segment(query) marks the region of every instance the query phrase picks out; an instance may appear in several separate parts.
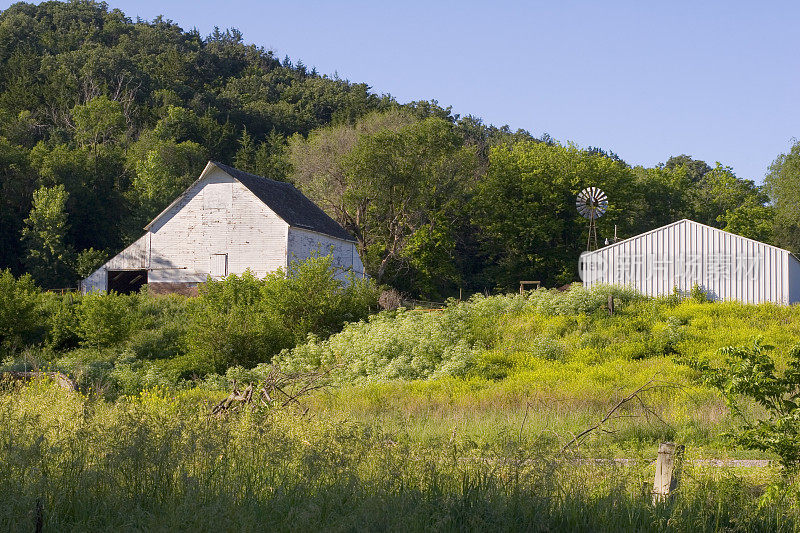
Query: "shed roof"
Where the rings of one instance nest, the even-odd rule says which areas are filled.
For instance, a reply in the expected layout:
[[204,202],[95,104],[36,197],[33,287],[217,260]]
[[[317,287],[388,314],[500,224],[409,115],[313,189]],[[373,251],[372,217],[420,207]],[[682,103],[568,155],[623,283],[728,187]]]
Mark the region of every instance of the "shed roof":
[[[308,230],[346,241],[355,242],[354,238],[340,225],[290,183],[282,182],[251,174],[218,162],[211,161],[198,179],[204,178],[211,166],[215,166],[241,183],[290,226]],[[185,192],[145,227],[148,229],[180,200]]]

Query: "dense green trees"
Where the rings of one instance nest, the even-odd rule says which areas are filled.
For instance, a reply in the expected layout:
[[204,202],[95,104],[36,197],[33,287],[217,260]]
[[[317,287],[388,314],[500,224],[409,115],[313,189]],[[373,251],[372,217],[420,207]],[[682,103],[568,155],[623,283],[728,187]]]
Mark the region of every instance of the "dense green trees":
[[559,285],[575,280],[577,273],[577,256],[586,248],[585,223],[575,209],[575,193],[592,184],[613,194],[607,215],[599,221],[601,238],[613,236],[613,224],[619,224],[623,235],[630,229],[622,206],[631,198],[625,198],[627,191],[633,191],[632,173],[624,163],[572,147],[532,142],[523,142],[511,147],[506,145],[493,149],[490,155],[488,175],[478,186],[475,201],[477,225],[482,228],[489,258],[491,277],[500,281],[502,286],[511,288],[521,279],[537,279],[549,285]]
[[27,269],[31,275],[38,279],[47,279],[58,284],[68,284],[68,271],[73,259],[73,251],[65,240],[68,227],[66,208],[68,194],[62,184],[51,188],[43,187],[33,193],[33,206],[23,228],[22,236],[27,248],[25,263]]
[[772,164],[765,179],[765,187],[774,203],[776,228],[776,243],[792,250],[796,253],[800,253],[800,190],[800,141],[795,141],[788,153],[779,155]]
[[[62,187],[66,200],[60,238],[65,248],[86,259],[85,249],[116,252],[140,234],[142,226],[198,175],[208,158],[241,163],[246,169],[284,180],[288,170],[284,150],[286,135],[303,134],[331,122],[348,123],[369,112],[395,105],[390,98],[373,95],[366,85],[322,77],[288,61],[280,62],[264,49],[244,44],[237,30],[216,31],[205,38],[161,18],[150,22],[134,21],[103,3],[83,1],[69,3],[15,4],[0,13],[0,224],[0,268],[9,267],[19,274],[25,270],[24,258],[42,253],[31,238],[22,239],[23,221],[30,218],[34,190]],[[47,287],[76,283],[78,264],[74,261],[34,272],[37,281]]]
[[574,197],[584,186],[601,186],[609,194],[611,206],[599,226],[600,240],[613,236],[615,224],[621,238],[686,217],[748,236],[799,249],[800,220],[796,220],[798,144],[774,163],[766,183],[771,200],[754,182],[736,177],[730,168],[678,155],[653,168],[631,167],[611,151],[560,144],[546,135],[537,140],[527,131],[487,125],[474,116],[459,117],[435,101],[399,104],[390,97],[371,94],[369,86],[327,77],[245,42],[237,30],[216,30],[205,38],[165,20],[134,21],[103,3],[79,1],[70,3],[15,4],[0,14],[0,266],[20,274],[28,269],[44,288],[71,284],[141,234],[142,227],[198,176],[208,158],[223,161],[246,171],[294,183],[356,237],[369,275],[415,297],[441,298],[458,293],[513,288],[520,278],[540,279],[550,286],[575,280],[577,258],[586,241],[586,225],[574,210]]

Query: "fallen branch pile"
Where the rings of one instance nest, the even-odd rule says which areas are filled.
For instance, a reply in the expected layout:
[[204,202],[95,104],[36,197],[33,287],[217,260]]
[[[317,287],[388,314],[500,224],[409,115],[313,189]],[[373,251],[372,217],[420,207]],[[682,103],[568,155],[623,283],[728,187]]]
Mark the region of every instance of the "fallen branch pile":
[[211,411],[212,416],[221,416],[226,413],[239,411],[246,406],[272,408],[284,408],[292,406],[299,408],[303,416],[310,410],[299,399],[308,395],[313,391],[326,387],[331,370],[299,373],[284,373],[277,367],[273,367],[262,382],[255,386],[251,383],[240,391],[234,384],[234,389],[229,396],[214,406]]
[[0,373],[0,382],[5,383],[12,383],[29,382],[35,379],[46,378],[50,379],[61,388],[70,391],[77,391],[77,384],[70,378],[66,375],[59,372],[24,371],[6,371]]

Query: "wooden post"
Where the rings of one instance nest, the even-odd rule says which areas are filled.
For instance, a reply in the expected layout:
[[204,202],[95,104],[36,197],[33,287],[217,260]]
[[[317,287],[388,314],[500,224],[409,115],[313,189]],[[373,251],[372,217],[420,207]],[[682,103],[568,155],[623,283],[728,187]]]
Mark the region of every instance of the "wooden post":
[[609,293],[608,300],[608,309],[609,315],[613,315],[614,311],[614,302],[613,295]]
[[684,449],[684,445],[679,445],[667,442],[668,443],[661,443],[659,448],[652,494],[654,504],[665,501],[675,490],[678,484],[680,469],[680,463]]

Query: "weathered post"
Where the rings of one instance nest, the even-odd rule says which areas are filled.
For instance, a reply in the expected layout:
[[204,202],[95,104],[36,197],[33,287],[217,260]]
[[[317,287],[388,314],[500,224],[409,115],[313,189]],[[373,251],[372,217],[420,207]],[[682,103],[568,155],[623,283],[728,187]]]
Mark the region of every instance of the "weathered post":
[[678,485],[680,470],[680,463],[684,449],[684,445],[678,445],[674,443],[667,442],[661,443],[659,448],[652,494],[654,504],[662,502],[674,492]]

